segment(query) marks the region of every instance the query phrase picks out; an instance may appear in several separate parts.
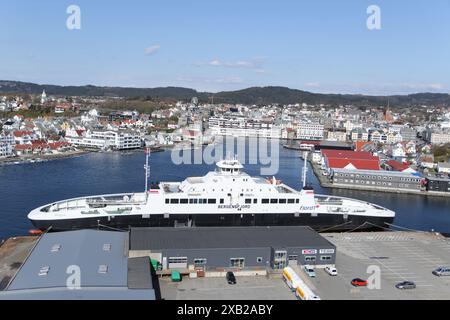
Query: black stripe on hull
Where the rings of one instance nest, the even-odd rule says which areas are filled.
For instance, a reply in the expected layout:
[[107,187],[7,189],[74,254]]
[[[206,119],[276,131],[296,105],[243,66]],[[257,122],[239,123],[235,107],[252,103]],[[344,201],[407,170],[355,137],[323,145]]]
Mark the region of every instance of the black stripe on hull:
[[102,226],[127,230],[132,227],[207,227],[230,226],[309,226],[318,231],[324,230],[335,231],[346,231],[356,229],[360,231],[365,230],[378,230],[383,227],[387,227],[384,223],[392,223],[395,218],[389,217],[355,216],[349,215],[345,220],[343,215],[333,214],[320,214],[316,217],[305,214],[296,217],[292,214],[280,214],[238,215],[199,214],[197,215],[170,215],[168,219],[161,215],[152,215],[151,218],[144,218],[136,215],[132,216],[121,216],[97,218],[67,219],[69,220],[36,220],[32,222],[35,227],[42,230],[46,230],[51,227],[51,231],[61,231],[83,229],[97,229]]

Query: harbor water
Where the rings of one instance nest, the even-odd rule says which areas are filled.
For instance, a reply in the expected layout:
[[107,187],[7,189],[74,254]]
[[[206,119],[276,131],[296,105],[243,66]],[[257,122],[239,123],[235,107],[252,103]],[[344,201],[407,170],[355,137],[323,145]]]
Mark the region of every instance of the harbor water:
[[[26,215],[33,209],[42,205],[65,199],[93,195],[144,191],[145,176],[143,167],[145,158],[144,152],[137,151],[129,153],[93,153],[77,157],[38,163],[0,166],[0,239],[27,234],[32,227]],[[315,187],[316,193],[337,195],[368,201],[396,211],[397,215],[394,224],[406,228],[428,231],[433,230],[440,232],[450,233],[450,198],[432,197],[391,193],[380,193],[365,191],[321,188],[311,168],[308,172],[308,183]],[[189,176],[201,176],[214,169],[214,165],[186,165],[177,165],[172,162],[170,151],[151,154],[151,174],[150,181],[180,181]],[[276,178],[297,189],[301,188],[301,175],[303,164],[298,151],[279,148],[279,169]],[[260,176],[260,165],[245,165],[244,171],[253,176]]]

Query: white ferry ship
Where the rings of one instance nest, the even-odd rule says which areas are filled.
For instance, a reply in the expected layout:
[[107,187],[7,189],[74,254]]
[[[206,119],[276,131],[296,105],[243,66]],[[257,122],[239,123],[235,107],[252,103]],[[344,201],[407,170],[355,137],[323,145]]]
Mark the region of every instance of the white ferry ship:
[[[377,205],[358,200],[326,195],[315,195],[314,190],[303,183],[303,189],[298,191],[275,179],[267,179],[259,177],[252,177],[242,171],[243,167],[236,158],[218,162],[216,170],[201,177],[190,177],[181,182],[162,182],[150,188],[146,188],[147,192],[107,195],[100,195],[66,200],[46,205],[30,212],[28,217],[37,229],[58,231],[87,228],[110,228],[127,229],[131,227],[187,227],[218,226],[266,226],[289,225],[307,225],[319,231],[365,230],[387,227],[386,223],[392,223],[396,213]],[[303,175],[306,176],[306,164]]]

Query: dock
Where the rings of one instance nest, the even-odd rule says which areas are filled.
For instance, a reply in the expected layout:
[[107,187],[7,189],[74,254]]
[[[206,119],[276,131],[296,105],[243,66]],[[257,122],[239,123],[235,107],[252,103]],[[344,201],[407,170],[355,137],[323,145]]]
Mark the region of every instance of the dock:
[[11,238],[5,241],[0,247],[0,291],[4,290],[7,286],[9,282],[18,270],[24,261],[25,261],[38,239],[37,237],[17,237],[15,238]]

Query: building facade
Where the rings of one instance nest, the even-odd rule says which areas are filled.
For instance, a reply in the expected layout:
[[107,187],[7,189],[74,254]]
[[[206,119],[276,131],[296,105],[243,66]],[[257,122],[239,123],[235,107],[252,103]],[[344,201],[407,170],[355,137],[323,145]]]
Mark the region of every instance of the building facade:
[[139,134],[127,131],[88,131],[82,136],[67,136],[66,139],[72,144],[78,147],[121,150],[137,149],[142,147],[142,140]]
[[281,270],[290,264],[311,265],[322,267],[335,264],[336,254],[336,247],[322,236],[308,227],[237,227],[217,228],[205,227],[201,228],[174,228],[170,229],[150,228],[140,228],[132,229],[130,239],[130,255],[137,256],[141,255],[150,257],[159,262],[163,270],[176,270],[182,272],[188,272],[199,270],[208,272],[239,271],[266,271],[270,269]]
[[418,176],[406,173],[387,171],[357,170],[333,169],[332,172],[332,181],[334,185],[343,186],[347,186],[357,188],[376,188],[401,190],[416,191],[421,191],[423,184],[423,178]]
[[298,124],[297,137],[298,139],[305,140],[323,140],[324,138],[324,125],[317,123],[301,122]]

